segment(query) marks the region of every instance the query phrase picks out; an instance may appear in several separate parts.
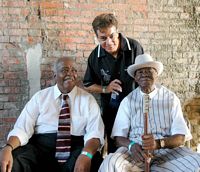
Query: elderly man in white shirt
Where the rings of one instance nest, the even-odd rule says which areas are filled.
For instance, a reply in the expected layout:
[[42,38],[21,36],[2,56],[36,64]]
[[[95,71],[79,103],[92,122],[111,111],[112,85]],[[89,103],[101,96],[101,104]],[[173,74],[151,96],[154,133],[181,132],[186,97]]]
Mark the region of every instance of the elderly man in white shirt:
[[[185,141],[191,139],[191,134],[186,124],[182,113],[180,101],[174,93],[165,87],[156,83],[158,76],[163,72],[163,64],[157,61],[153,61],[152,57],[147,54],[136,56],[135,64],[128,67],[128,74],[135,79],[139,86],[138,88],[131,92],[128,96],[124,98],[120,105],[113,128],[111,137],[115,139],[116,143],[119,148],[116,152],[107,156],[100,167],[99,172],[132,172],[148,170],[152,172],[196,172],[200,170],[200,154],[196,153],[189,149],[183,146]],[[147,120],[143,115],[147,115]],[[147,101],[144,97],[148,97]]]
[[[100,154],[97,156],[98,149],[104,144],[104,126],[101,118],[100,109],[94,97],[82,89],[76,86],[77,76],[77,72],[74,60],[67,58],[59,58],[56,62],[54,68],[54,74],[57,85],[53,86],[37,92],[26,105],[21,113],[14,126],[13,130],[9,133],[7,142],[0,153],[1,172],[10,172],[11,170],[15,172],[33,172],[46,171],[53,172],[58,171],[73,172],[71,171],[80,172],[87,172],[97,170],[98,166],[101,162]],[[61,94],[69,95],[68,103],[70,108],[71,124],[70,128],[71,138],[71,149],[70,156],[65,163],[58,163],[55,157],[57,132],[58,128],[59,115],[61,108]]]

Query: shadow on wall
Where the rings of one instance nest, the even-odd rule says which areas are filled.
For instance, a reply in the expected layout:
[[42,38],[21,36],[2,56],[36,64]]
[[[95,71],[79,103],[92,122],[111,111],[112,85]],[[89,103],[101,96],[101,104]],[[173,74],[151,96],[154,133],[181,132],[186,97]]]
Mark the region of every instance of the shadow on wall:
[[[199,95],[200,95],[200,71],[198,74],[198,81],[196,85],[195,86],[195,93]],[[199,65],[200,65],[200,64],[199,63]]]
[[191,126],[191,130],[193,138],[191,141],[191,148],[196,151],[197,149],[197,147],[200,143],[200,95],[197,96],[188,101],[187,102],[184,106],[184,108],[186,115],[190,122]]

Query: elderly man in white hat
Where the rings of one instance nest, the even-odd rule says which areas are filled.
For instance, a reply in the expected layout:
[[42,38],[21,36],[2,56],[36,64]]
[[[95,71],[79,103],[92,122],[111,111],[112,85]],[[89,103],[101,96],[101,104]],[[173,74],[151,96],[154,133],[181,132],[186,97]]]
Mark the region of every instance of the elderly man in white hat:
[[[191,134],[186,124],[182,113],[180,101],[174,93],[165,87],[156,83],[158,76],[163,72],[163,64],[157,61],[153,61],[152,57],[147,54],[136,56],[135,64],[128,67],[128,74],[135,79],[139,86],[139,87],[134,90],[121,102],[113,128],[111,137],[114,138],[119,148],[116,152],[107,156],[104,160],[98,172],[127,172],[144,171],[144,162],[147,155],[147,150],[150,151],[152,156],[150,164],[150,172],[161,172],[195,172],[200,171],[200,154],[196,153],[185,147],[183,147],[185,141],[192,138]],[[147,133],[144,134],[144,128],[145,122],[144,114],[148,114],[148,119],[146,120],[148,124],[148,128],[146,128]],[[147,96],[147,100],[143,98]]]

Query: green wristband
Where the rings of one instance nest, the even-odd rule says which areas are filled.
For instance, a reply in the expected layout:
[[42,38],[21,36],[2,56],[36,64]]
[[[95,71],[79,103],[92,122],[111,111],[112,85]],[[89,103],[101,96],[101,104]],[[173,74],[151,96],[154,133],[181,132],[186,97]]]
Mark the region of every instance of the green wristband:
[[133,141],[131,141],[128,146],[128,151],[130,151],[132,146],[136,143]]
[[81,154],[86,156],[90,158],[91,160],[93,157],[93,155],[88,152],[84,151],[82,151]]

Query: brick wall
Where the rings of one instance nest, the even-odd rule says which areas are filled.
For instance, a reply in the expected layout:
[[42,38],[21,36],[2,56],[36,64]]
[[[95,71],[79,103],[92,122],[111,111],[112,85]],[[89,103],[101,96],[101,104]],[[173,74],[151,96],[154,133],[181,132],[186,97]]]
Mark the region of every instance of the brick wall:
[[[96,45],[96,40],[91,25],[93,18],[98,14],[105,12],[114,12],[119,20],[119,31],[130,37],[137,39],[143,46],[146,52],[150,53],[154,58],[158,59],[164,63],[165,69],[159,81],[176,92],[180,99],[182,104],[200,94],[200,48],[199,44],[200,34],[200,2],[197,0],[134,0],[75,0],[71,1],[67,0],[0,0],[0,53],[0,110],[0,144],[2,144],[9,130],[20,113],[25,104],[35,91],[53,84],[51,67],[51,63],[57,58],[63,56],[74,56],[79,67],[80,81],[83,76],[87,63],[87,58],[91,51]],[[193,131],[196,138],[197,129]]]

